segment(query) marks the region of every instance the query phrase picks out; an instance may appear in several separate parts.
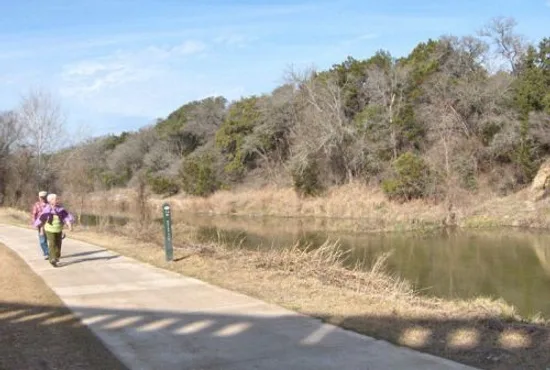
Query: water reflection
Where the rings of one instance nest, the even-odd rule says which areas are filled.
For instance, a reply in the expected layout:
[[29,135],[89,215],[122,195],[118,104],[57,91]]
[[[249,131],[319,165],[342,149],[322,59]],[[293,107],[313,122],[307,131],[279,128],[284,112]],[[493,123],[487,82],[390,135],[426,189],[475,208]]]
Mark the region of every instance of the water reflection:
[[83,214],[78,216],[78,223],[85,226],[95,226],[108,225],[123,226],[127,224],[130,218],[121,216],[99,215],[87,214]]
[[196,216],[181,217],[181,221],[199,227],[198,237],[203,241],[223,242],[228,245],[250,248],[288,247],[298,243],[319,246],[328,239],[339,240],[342,247],[350,252],[347,262],[350,266],[360,262],[370,265],[376,257],[385,252],[392,252],[388,262],[389,270],[408,280],[424,294],[452,298],[470,298],[480,296],[500,298],[513,305],[524,315],[532,315],[540,312],[546,317],[550,317],[550,300],[546,297],[550,289],[550,235],[545,232],[525,231],[514,229],[478,230],[447,229],[420,233],[416,232],[375,234],[363,233],[340,233],[317,230],[305,219],[280,219]]

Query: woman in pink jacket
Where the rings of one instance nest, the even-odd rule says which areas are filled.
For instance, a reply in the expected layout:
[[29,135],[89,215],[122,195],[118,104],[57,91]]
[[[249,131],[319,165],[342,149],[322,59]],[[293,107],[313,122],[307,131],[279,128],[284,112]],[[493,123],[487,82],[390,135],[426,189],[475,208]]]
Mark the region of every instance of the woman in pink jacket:
[[47,197],[48,205],[43,210],[33,225],[38,228],[43,227],[48,241],[49,257],[49,262],[56,268],[59,261],[63,236],[63,227],[67,225],[72,232],[72,225],[74,220],[73,216],[60,205],[56,194],[49,194]]

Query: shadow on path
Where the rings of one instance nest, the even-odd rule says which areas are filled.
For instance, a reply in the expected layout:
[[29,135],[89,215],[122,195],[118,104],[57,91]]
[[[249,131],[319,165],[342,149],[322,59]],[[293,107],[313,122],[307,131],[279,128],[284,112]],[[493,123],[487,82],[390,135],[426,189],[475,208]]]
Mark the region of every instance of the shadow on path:
[[[87,307],[80,307],[72,309],[107,345],[117,347],[127,364],[146,363],[159,354],[152,352],[162,348],[162,357],[166,360],[162,370],[176,369],[376,369],[383,367],[369,367],[371,363],[385,363],[393,369],[407,369],[409,365],[418,368],[419,364],[409,364],[384,358],[387,344],[375,340],[353,341],[360,344],[350,349],[346,333],[316,321],[304,320],[299,316],[252,316],[209,313],[176,313],[168,311],[134,310],[118,310]],[[531,332],[523,327],[515,332],[502,332],[483,338],[478,328],[492,323],[451,320],[442,320],[436,332],[428,332],[422,328],[434,325],[424,320],[409,320],[387,317],[367,317],[357,316],[343,319],[341,326],[352,325],[354,320],[370,321],[374,327],[385,324],[403,328],[400,334],[402,341],[421,349],[426,346],[441,346],[443,351],[453,352],[455,357],[463,355],[466,364],[473,354],[481,354],[486,361],[471,363],[479,367],[489,369],[546,369],[545,364],[550,367],[550,339],[547,334],[535,330]],[[60,307],[31,305],[0,302],[0,325],[15,326],[31,326],[41,331],[50,326],[66,326],[73,330],[80,330],[76,320],[67,319],[67,312]],[[529,353],[529,349],[534,343],[549,343],[546,352]],[[486,352],[482,343],[495,343],[490,352]],[[440,344],[433,342],[433,338],[448,338]],[[272,341],[274,335],[284,337],[284,340]],[[409,357],[414,362],[419,358]],[[131,337],[131,346],[127,341]],[[345,344],[346,350],[341,350]]]
[[106,261],[112,260],[121,257],[118,255],[112,255],[114,256],[98,257],[84,258],[67,261],[59,262],[58,267],[62,267],[85,262],[97,261],[101,260]]
[[65,258],[82,257],[87,256],[94,254],[105,252],[109,252],[108,250],[104,249],[98,249],[100,250],[95,250],[91,251],[76,253],[66,255],[62,255],[61,257],[62,259]]

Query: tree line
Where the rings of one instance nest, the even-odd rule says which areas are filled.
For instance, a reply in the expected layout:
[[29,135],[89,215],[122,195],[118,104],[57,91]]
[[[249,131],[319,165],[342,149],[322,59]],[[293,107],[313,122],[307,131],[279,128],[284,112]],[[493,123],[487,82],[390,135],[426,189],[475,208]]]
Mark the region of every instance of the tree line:
[[532,45],[515,31],[516,22],[509,18],[495,18],[473,36],[445,36],[419,43],[406,57],[395,58],[387,51],[378,51],[368,59],[360,60],[350,57],[326,70],[287,71],[285,82],[268,94],[249,96],[230,102],[221,95],[187,103],[164,118],[137,131],[91,139],[58,151],[44,135],[44,122],[60,122],[60,113],[45,95],[35,94],[25,98],[19,109],[0,115],[0,201],[15,203],[40,187],[77,194],[146,184],[154,193],[171,195],[181,192],[205,197],[215,191],[260,182],[292,185],[302,196],[318,196],[332,186],[358,182],[381,187],[390,199],[405,201],[417,198],[452,201],[463,192],[475,192],[484,185],[501,195],[516,191],[531,181],[541,163],[550,154],[550,37]]

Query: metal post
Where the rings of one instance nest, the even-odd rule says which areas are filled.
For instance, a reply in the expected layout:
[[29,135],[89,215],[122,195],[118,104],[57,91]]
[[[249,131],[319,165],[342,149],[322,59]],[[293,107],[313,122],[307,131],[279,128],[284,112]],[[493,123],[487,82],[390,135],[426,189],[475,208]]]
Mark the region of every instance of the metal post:
[[162,207],[163,207],[163,217],[165,244],[164,242],[166,261],[172,261],[173,259],[172,231],[172,227],[171,214],[170,206],[168,203],[164,203]]

